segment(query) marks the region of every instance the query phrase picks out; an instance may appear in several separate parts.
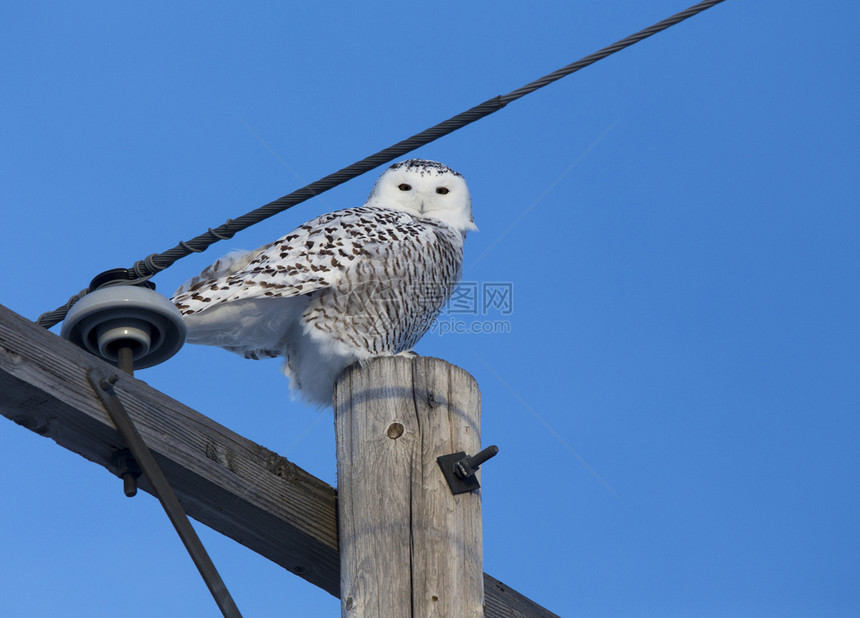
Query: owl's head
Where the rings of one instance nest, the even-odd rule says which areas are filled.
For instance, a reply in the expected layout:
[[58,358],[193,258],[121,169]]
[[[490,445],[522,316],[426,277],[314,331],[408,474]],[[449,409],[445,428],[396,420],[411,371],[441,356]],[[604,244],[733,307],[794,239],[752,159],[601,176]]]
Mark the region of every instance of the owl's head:
[[412,159],[391,165],[379,178],[373,188],[368,199],[367,205],[398,209],[420,217],[439,220],[465,233],[470,230],[477,231],[473,220],[470,194],[465,181],[461,174],[438,162],[416,159]]

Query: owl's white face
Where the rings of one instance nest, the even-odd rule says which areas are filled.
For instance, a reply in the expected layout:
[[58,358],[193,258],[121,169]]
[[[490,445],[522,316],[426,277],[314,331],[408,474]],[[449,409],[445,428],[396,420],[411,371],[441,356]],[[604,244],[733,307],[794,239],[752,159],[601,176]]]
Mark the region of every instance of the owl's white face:
[[465,233],[470,230],[478,230],[473,221],[470,195],[464,178],[457,172],[440,163],[425,160],[413,159],[394,164],[387,169],[376,182],[368,199],[367,205],[391,208],[404,211],[417,216],[440,220]]

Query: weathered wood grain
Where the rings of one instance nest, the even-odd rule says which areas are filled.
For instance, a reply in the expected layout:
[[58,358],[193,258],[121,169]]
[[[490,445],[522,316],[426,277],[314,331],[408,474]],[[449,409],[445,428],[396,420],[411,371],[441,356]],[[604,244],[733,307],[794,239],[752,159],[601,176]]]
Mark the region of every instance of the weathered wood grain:
[[[88,369],[98,366],[117,374],[116,392],[189,515],[232,538],[337,596],[339,565],[336,530],[335,489],[275,453],[235,433],[47,331],[0,307],[0,394],[2,415],[111,470],[111,455],[124,444],[87,378]],[[153,493],[143,477],[139,481],[141,489]]]
[[437,358],[381,358],[365,366],[352,365],[338,380],[335,397],[335,421],[337,440],[341,566],[342,614],[343,618],[455,616],[465,618],[483,617],[482,543],[480,491],[453,496],[435,459],[440,456],[462,451],[472,454],[480,449],[480,395],[474,379],[466,372]]
[[[117,393],[188,513],[193,517],[334,595],[339,597],[339,562],[335,489],[279,455],[241,436],[136,379],[118,373]],[[110,456],[124,445],[87,379],[87,372],[93,367],[113,368],[104,362],[0,305],[0,414],[115,473]],[[555,616],[485,574],[487,616],[492,618],[528,616],[548,617]],[[152,493],[144,478],[140,479],[140,489]]]

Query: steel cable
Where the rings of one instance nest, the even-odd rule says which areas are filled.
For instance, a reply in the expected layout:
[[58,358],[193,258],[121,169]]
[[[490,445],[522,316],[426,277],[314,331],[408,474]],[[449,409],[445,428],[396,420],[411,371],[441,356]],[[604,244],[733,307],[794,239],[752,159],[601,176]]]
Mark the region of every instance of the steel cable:
[[[629,36],[505,95],[497,96],[370,156],[234,219],[189,240],[180,242],[174,247],[159,254],[152,254],[134,264],[130,270],[135,276],[122,283],[133,284],[147,280],[185,256],[203,251],[216,242],[230,238],[238,232],[324,192],[409,152],[451,133],[499,110],[509,103],[626,48],[708,9],[725,0],[705,0],[651,26]],[[36,322],[48,329],[63,320],[71,306],[91,290],[86,289],[71,297],[65,305],[41,315]]]

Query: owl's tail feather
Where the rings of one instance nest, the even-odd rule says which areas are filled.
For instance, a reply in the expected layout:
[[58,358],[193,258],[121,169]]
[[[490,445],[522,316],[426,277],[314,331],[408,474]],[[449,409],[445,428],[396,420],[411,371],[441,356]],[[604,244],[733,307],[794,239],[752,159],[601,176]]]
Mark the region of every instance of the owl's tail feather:
[[221,347],[249,358],[269,358],[280,356],[281,339],[298,322],[308,302],[304,296],[285,298],[250,298],[217,305],[205,311],[183,316],[188,329],[187,342],[195,344]]
[[225,348],[243,355],[245,359],[256,360],[268,359],[280,357],[282,353],[278,350],[267,349],[247,350],[234,350],[227,348]]

